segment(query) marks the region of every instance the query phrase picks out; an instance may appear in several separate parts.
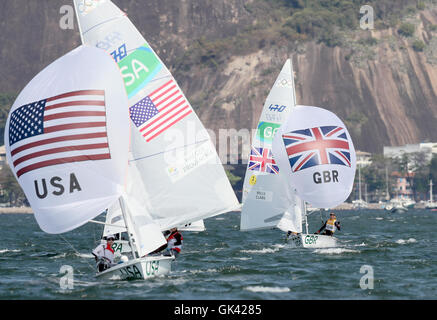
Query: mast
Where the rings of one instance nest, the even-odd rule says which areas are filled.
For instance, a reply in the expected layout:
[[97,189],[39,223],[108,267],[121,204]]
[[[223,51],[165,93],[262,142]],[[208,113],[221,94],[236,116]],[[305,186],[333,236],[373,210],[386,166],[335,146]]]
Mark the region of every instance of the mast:
[[361,190],[361,174],[360,167],[360,163],[358,163],[359,179],[359,200],[361,204],[362,199]]
[[386,200],[387,202],[390,198],[389,193],[388,178],[388,171],[387,167],[385,168],[386,174]]
[[136,254],[137,250],[136,251],[134,245],[133,247],[132,234],[129,226],[130,224],[130,220],[128,220],[128,214],[127,214],[125,205],[124,200],[122,196],[120,196],[119,201],[120,206],[125,223],[128,235],[129,242],[130,246],[132,249],[133,258],[135,259],[137,258]]
[[308,226],[307,211],[306,206],[307,206],[305,201],[303,201],[304,214],[305,220],[306,234],[308,234],[308,230],[309,224]]
[[77,1],[73,1],[75,12],[78,23],[78,27],[81,40],[81,43],[84,44],[85,44],[83,37],[83,35],[81,25],[79,22],[78,16],[79,18],[78,8],[76,2]]

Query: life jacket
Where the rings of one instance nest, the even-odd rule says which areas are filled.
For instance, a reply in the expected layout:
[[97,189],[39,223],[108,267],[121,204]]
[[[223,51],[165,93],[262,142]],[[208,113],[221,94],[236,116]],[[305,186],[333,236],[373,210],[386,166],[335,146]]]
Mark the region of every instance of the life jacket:
[[326,223],[325,229],[332,232],[333,233],[334,233],[336,228],[335,224],[336,220],[335,218],[330,218]]
[[113,263],[114,259],[114,251],[111,246],[107,242],[106,247],[103,243],[101,246],[96,248],[97,249],[93,251],[94,254],[100,258],[104,258],[106,260],[111,263]]
[[[170,250],[174,250],[180,253],[182,248],[183,238],[181,234],[177,231],[170,234],[170,235],[167,239],[168,249]],[[176,239],[179,238],[180,236],[180,239]],[[178,236],[177,238],[175,237]]]

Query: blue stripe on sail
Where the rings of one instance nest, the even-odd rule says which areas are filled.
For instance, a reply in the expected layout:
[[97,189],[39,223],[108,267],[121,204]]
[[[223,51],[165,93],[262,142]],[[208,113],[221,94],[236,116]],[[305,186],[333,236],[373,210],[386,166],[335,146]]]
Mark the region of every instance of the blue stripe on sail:
[[337,137],[347,140],[347,137],[345,132],[339,136]]
[[345,165],[344,161],[343,161],[337,157],[335,156],[331,153],[329,153],[330,163],[333,164]]
[[305,130],[300,130],[292,131],[291,133],[301,134],[304,135],[312,137],[312,133],[311,133],[310,129],[303,129]]
[[315,155],[309,159],[299,170],[305,169],[308,168],[319,165],[318,157]]
[[350,154],[350,153],[345,151],[341,151],[342,154],[350,161],[351,161]]
[[297,156],[295,157],[289,158],[289,161],[291,166],[292,169],[294,165],[301,156]]
[[324,135],[325,135],[331,131],[337,128],[337,126],[322,126],[324,127],[320,127],[320,128]]
[[283,138],[284,142],[284,145],[287,146],[288,146],[296,142],[299,142],[303,140],[290,139],[288,138]]

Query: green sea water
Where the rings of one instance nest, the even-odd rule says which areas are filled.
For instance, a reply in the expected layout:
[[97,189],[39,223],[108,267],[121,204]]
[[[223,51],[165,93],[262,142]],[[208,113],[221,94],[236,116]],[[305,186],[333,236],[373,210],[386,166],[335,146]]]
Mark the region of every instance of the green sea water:
[[[144,281],[103,281],[95,278],[93,257],[90,252],[97,244],[102,231],[102,225],[88,224],[61,236],[47,234],[41,231],[32,215],[20,214],[0,214],[2,235],[0,243],[0,300],[40,299],[75,300],[94,300],[107,299],[110,291],[110,299],[123,300],[131,299],[190,300],[293,300],[334,299],[371,300],[414,299],[425,300],[437,298],[437,239],[436,234],[437,212],[410,209],[407,213],[391,214],[382,210],[336,211],[343,228],[335,234],[339,240],[339,247],[322,249],[296,249],[286,243],[284,233],[276,229],[244,232],[239,231],[240,212],[232,212],[205,220],[206,232],[184,232],[184,246],[182,252],[173,265],[169,275]],[[309,215],[310,233],[315,232],[329,213],[322,211]],[[64,265],[72,270],[73,287],[69,289],[62,286],[65,274],[62,270]]]

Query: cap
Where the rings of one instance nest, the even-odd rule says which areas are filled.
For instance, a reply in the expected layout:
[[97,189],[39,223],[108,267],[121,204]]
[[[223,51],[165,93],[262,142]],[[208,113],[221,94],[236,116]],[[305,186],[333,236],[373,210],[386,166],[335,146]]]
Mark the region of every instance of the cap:
[[106,238],[107,240],[111,239],[115,240],[115,236],[111,234],[109,235],[107,235]]

